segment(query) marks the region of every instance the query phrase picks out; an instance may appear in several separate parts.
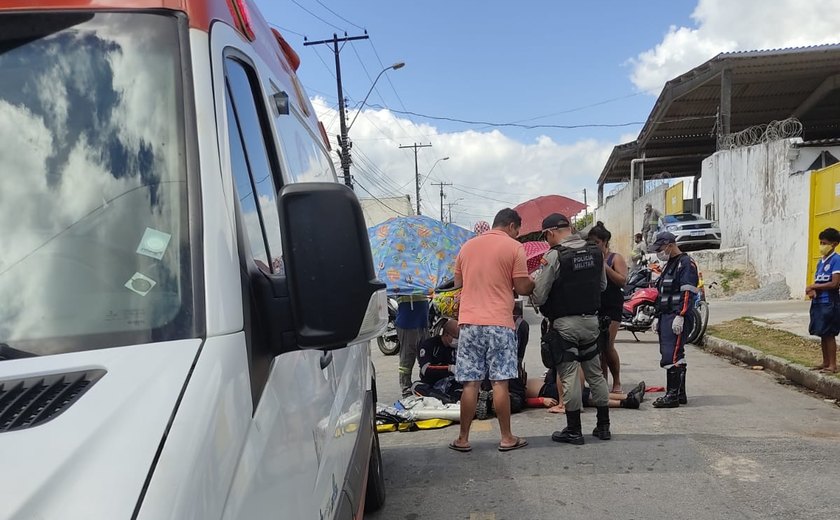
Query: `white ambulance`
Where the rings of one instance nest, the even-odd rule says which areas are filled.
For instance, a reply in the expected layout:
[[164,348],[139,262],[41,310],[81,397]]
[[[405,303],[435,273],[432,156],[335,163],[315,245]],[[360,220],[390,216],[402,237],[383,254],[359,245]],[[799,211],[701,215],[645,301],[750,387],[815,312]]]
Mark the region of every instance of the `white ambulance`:
[[352,519],[384,502],[382,464],[374,424],[375,382],[368,342],[381,334],[388,320],[384,286],[375,278],[363,216],[355,194],[337,181],[324,134],[296,75],[299,57],[248,0],[6,0],[0,4],[0,519],[146,520],[275,519]]

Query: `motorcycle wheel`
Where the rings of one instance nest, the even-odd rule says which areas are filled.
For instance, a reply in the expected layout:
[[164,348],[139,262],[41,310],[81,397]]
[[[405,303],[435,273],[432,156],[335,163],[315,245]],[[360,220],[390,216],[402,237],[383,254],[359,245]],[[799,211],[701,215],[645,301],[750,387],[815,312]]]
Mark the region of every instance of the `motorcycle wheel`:
[[394,321],[389,320],[384,334],[377,339],[378,347],[383,354],[387,356],[396,355],[400,350],[400,346]]
[[710,309],[709,304],[705,299],[700,302],[698,309],[702,319],[702,326],[699,337],[698,336],[697,341],[702,341],[702,339],[705,335],[708,326],[710,314]]
[[[688,343],[697,344],[702,338],[704,334],[708,319],[708,305],[702,302],[700,306],[692,310],[693,316],[693,326],[686,340]],[[705,319],[703,311],[701,312],[700,308],[705,308]]]

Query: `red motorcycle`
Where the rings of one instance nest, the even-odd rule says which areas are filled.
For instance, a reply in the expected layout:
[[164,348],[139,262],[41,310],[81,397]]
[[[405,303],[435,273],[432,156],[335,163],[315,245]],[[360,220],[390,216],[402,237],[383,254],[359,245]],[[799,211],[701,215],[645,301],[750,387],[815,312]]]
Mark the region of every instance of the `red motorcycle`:
[[[624,303],[622,315],[621,329],[631,332],[638,342],[637,332],[646,332],[652,330],[654,320],[658,317],[657,304],[659,293],[655,286],[637,289]],[[688,343],[697,343],[704,335],[708,321],[708,304],[705,300],[705,293],[702,289],[702,277],[701,279],[701,291],[693,303],[691,311],[693,315],[692,327],[686,339]]]
[[631,332],[636,340],[640,341],[636,335],[637,332],[646,332],[651,330],[654,320],[658,317],[657,306],[656,306],[659,294],[657,289],[653,287],[637,289],[624,301],[621,324],[621,329]]

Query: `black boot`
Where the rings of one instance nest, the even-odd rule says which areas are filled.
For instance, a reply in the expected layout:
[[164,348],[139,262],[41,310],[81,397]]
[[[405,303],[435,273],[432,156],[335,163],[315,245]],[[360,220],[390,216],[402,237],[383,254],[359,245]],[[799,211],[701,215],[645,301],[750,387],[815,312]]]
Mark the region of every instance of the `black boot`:
[[593,432],[593,436],[594,436],[601,440],[611,440],[609,410],[608,406],[597,407],[597,424]]
[[665,395],[656,399],[653,403],[654,408],[675,408],[679,407],[679,399],[680,377],[681,371],[679,367],[673,367],[667,370],[667,391]]
[[629,392],[627,394],[627,399],[633,397],[640,403],[644,401],[644,397],[646,392],[646,385],[644,381],[641,382]]
[[635,394],[628,394],[626,398],[620,401],[620,407],[628,409],[640,409],[640,402],[638,398]]
[[686,378],[687,366],[680,366],[680,385],[679,389],[678,398],[679,404],[683,405],[687,404],[687,399],[685,383],[686,385]]
[[572,412],[567,410],[565,414],[567,419],[567,427],[560,431],[555,431],[552,435],[552,440],[556,442],[567,443],[575,445],[584,445],[584,438],[582,434],[580,415],[580,410]]

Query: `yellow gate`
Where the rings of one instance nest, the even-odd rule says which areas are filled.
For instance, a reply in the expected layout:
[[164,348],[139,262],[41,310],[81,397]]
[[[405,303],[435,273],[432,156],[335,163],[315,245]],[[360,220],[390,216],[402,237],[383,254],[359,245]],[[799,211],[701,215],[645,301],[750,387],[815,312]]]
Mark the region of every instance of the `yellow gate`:
[[665,208],[668,215],[680,213],[684,212],[684,200],[683,183],[682,181],[673,186],[666,191],[666,203]]
[[820,232],[829,227],[840,229],[840,163],[839,163],[817,171],[812,172],[811,181],[811,201],[809,247],[809,267],[807,285],[813,282],[816,265],[820,257],[818,249],[819,241],[818,236]]

